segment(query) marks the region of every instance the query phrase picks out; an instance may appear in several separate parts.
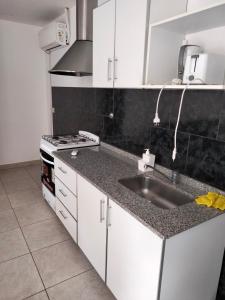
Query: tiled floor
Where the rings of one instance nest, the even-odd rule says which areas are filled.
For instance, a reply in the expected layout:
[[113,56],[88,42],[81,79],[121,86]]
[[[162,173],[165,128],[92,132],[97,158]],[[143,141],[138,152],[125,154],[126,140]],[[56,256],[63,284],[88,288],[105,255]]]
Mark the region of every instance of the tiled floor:
[[94,270],[88,261],[70,237],[58,219],[43,199],[41,194],[40,175],[40,165],[32,165],[27,167],[4,170],[0,170],[0,300],[21,300],[26,299],[37,300],[115,300],[115,299]]

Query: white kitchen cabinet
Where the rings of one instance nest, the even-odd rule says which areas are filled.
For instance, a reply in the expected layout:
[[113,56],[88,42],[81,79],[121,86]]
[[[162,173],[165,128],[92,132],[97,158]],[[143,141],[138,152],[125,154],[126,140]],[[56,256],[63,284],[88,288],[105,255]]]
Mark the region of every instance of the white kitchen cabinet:
[[224,0],[188,0],[187,11],[189,12],[197,10],[200,10],[206,8],[208,6],[212,5],[212,6],[217,4],[221,4],[225,2]]
[[[225,18],[224,20],[225,10],[225,1],[214,1],[214,5],[207,6],[211,1],[190,1],[188,5],[188,12],[173,17],[162,21],[150,24],[149,35],[148,55],[147,56],[146,78],[145,82],[152,87],[155,85],[160,85],[171,84],[172,80],[178,77],[178,71],[177,69],[179,53],[180,48],[184,40],[188,41],[188,44],[193,44],[201,46],[203,49],[204,53],[214,53],[224,55],[225,44],[218,37],[224,35]],[[224,82],[219,82],[216,84],[211,84],[212,89],[217,88],[224,89]],[[210,82],[206,85],[199,85],[199,89],[209,88]],[[196,9],[194,4],[198,4]],[[206,6],[202,6],[204,2]]]
[[177,299],[188,300],[215,300],[217,292],[225,245],[225,236],[223,228],[225,227],[225,221],[224,214],[208,221],[172,237],[166,240],[162,277],[160,296],[159,300],[173,300]]
[[106,221],[107,201],[107,197],[82,177],[78,175],[78,245],[82,250],[103,280],[105,280],[106,256]]
[[114,67],[114,43],[115,21],[115,0],[112,0],[94,10],[93,21],[93,85],[96,87],[113,87]]
[[56,214],[68,232],[71,236],[73,240],[77,243],[77,223],[76,221],[69,212],[64,206],[61,202],[60,200],[56,199]]
[[151,0],[150,15],[150,22],[152,23],[167,19],[172,17],[186,12],[187,8],[187,4],[188,0],[169,0],[171,1],[165,0]]
[[144,76],[145,51],[147,31],[146,25],[148,20],[149,4],[149,0],[112,0],[93,10],[94,11],[93,58],[93,85],[97,87],[113,87],[129,87],[140,86],[143,84]]
[[107,266],[107,278],[106,283],[118,300],[138,300],[157,300],[160,272],[160,267],[163,248],[163,240],[147,228],[114,202],[109,199],[108,226],[108,243]]
[[61,202],[68,210],[73,217],[77,220],[77,199],[75,195],[56,177],[55,180],[55,188],[56,196]]
[[55,176],[59,179],[61,180],[66,187],[70,189],[71,192],[75,195],[77,194],[76,185],[76,172],[71,168],[59,159],[57,158],[55,158]]

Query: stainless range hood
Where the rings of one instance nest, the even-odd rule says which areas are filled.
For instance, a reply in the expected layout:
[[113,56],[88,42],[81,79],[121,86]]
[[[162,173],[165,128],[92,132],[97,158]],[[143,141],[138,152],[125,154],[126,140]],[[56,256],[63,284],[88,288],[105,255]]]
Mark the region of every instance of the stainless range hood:
[[92,43],[93,29],[93,9],[97,7],[97,0],[76,0],[76,33],[77,39],[73,45],[69,49],[49,73],[57,75],[78,76],[92,76],[92,51],[93,47]]

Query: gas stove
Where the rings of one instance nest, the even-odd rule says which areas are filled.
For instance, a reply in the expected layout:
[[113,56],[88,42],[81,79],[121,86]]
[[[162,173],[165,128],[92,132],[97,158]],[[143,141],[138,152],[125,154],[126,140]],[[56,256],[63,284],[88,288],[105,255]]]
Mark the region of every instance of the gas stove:
[[100,144],[100,141],[99,137],[91,133],[83,131],[79,131],[78,134],[72,135],[58,135],[60,136],[52,135],[43,135],[41,141],[41,149],[45,151],[51,155],[52,152],[60,150],[67,149],[86,147],[96,146]]

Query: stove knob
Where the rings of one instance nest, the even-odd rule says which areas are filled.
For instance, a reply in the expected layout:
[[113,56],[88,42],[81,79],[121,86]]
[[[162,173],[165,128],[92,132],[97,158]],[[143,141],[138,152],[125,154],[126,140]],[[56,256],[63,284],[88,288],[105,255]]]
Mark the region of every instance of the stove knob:
[[74,150],[71,152],[71,156],[77,156],[78,154],[78,150]]

